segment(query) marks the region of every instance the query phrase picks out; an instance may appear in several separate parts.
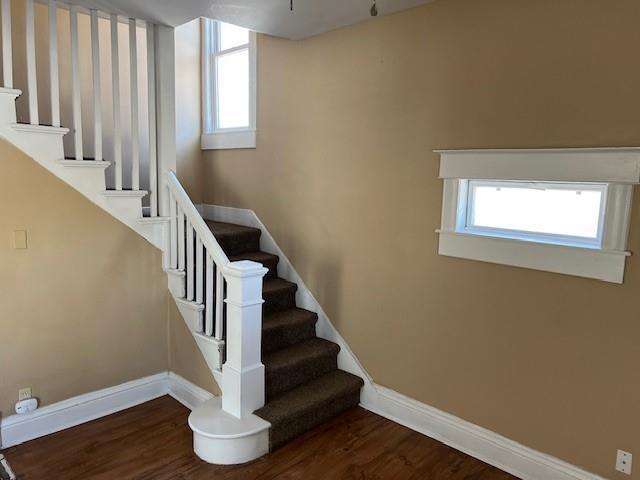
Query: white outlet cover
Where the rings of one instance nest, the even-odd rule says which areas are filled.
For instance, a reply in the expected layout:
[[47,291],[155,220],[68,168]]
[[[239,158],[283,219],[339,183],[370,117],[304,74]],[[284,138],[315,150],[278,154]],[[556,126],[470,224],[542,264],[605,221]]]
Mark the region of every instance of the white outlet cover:
[[622,450],[618,450],[616,460],[616,470],[626,474],[631,475],[632,467],[632,454],[628,452]]
[[20,401],[31,398],[32,396],[32,392],[31,387],[27,387],[19,390],[18,400]]

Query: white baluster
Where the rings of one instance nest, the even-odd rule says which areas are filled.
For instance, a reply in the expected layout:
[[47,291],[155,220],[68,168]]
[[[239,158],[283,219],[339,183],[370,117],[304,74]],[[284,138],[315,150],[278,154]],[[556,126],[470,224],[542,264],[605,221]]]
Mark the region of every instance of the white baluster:
[[11,17],[11,0],[2,0],[1,6],[2,24],[2,44],[3,66],[3,82],[5,88],[13,88],[13,77],[12,54]]
[[122,148],[121,127],[119,69],[118,23],[118,17],[115,13],[110,16],[111,28],[111,43],[112,65],[112,81],[113,113],[113,159],[115,166],[115,186],[116,190],[122,190],[123,183],[122,174],[123,170],[122,161]]
[[94,124],[94,156],[96,161],[103,161],[102,128],[102,104],[101,83],[99,25],[98,10],[91,10],[90,14],[91,24],[92,60],[93,94]]
[[61,124],[60,115],[59,75],[58,58],[57,18],[57,5],[55,0],[49,0],[48,7],[49,43],[49,57],[50,89],[51,113],[52,125],[59,128]]
[[178,250],[178,269],[184,272],[185,266],[185,216],[179,204],[178,203],[177,220]]
[[26,38],[26,50],[27,78],[29,105],[30,124],[34,125],[39,125],[38,102],[36,63],[35,37],[34,26],[34,0],[26,0],[25,6]]
[[140,190],[140,157],[139,134],[139,116],[138,93],[138,72],[137,35],[137,27],[135,19],[129,19],[129,37],[130,59],[130,84],[131,106],[131,139],[132,161],[132,190]]
[[221,270],[218,266],[216,273],[215,304],[215,333],[214,338],[217,340],[222,340],[224,331],[224,327],[223,323],[224,317],[224,278]]
[[196,303],[201,304],[203,303],[203,282],[204,284],[203,276],[204,272],[203,257],[203,245],[201,240],[199,236],[196,236],[196,254],[195,263],[196,283],[195,288],[196,292],[195,295],[195,299]]
[[205,327],[204,331],[207,336],[211,336],[213,333],[214,309],[214,292],[213,288],[214,268],[213,260],[212,259],[208,252],[206,252],[206,289],[207,287],[205,310]]
[[251,413],[265,404],[265,377],[264,366],[261,361],[262,309],[262,279],[268,270],[261,265],[250,260],[230,263],[224,270],[225,277],[227,281],[227,312],[226,361],[223,366],[222,405],[224,411],[239,418]]
[[170,241],[169,245],[170,251],[170,269],[177,269],[177,208],[176,201],[172,194],[169,191],[170,215]]
[[146,26],[147,42],[147,54],[148,108],[149,156],[149,180],[151,216],[154,217],[158,215],[157,158],[156,113],[156,98],[155,93],[156,89],[155,78],[155,44],[154,27],[152,23],[147,22]]
[[76,6],[70,6],[70,33],[71,55],[72,79],[72,96],[73,118],[74,135],[75,157],[78,160],[83,160],[82,120],[82,106],[81,89],[80,68],[77,11]]
[[[166,185],[168,172],[177,170],[176,153],[175,97],[176,93],[175,86],[175,33],[173,28],[160,25],[154,27],[156,44],[155,52],[156,66],[156,81],[157,87],[156,92],[157,135],[158,185]],[[168,210],[167,199],[164,189],[159,189],[158,207],[161,215],[165,215]]]
[[187,300],[192,301],[194,300],[194,231],[192,226],[188,218],[186,223],[187,231],[186,238],[187,246],[186,244],[187,254],[187,267],[186,271],[187,281]]

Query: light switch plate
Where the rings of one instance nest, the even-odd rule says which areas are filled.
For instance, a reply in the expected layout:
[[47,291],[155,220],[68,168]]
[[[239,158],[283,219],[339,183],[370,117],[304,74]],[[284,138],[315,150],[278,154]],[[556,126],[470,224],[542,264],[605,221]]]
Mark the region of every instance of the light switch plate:
[[18,249],[27,249],[27,230],[17,230],[13,232],[13,248],[17,250]]

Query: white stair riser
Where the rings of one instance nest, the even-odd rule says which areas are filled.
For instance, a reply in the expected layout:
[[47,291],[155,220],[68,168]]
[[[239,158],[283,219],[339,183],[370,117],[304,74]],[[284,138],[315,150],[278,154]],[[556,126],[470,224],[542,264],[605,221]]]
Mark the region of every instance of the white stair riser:
[[148,241],[160,250],[164,250],[166,241],[167,232],[169,228],[167,224],[146,224],[138,222],[138,224],[134,229]]
[[142,199],[133,197],[105,197],[105,203],[109,211],[121,220],[127,219],[131,221],[136,221],[142,217]]
[[184,319],[191,333],[198,331],[203,317],[203,311],[198,311],[186,305],[179,299],[176,303],[180,312]]
[[220,355],[219,351],[224,342],[219,342],[212,338],[201,335],[194,335],[194,338],[211,371],[214,372],[221,370],[222,366],[220,363]]
[[185,278],[184,274],[180,274],[172,272],[167,272],[168,276],[168,284],[169,290],[172,295],[175,299],[184,298],[186,294]]

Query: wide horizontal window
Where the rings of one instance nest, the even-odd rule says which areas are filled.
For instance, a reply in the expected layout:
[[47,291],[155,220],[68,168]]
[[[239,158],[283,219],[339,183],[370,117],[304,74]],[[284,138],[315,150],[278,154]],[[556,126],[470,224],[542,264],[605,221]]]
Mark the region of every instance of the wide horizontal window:
[[627,244],[634,184],[640,183],[640,148],[596,148],[590,149],[501,150],[454,150],[440,151],[440,176],[444,181],[442,219],[439,235],[438,251],[441,255],[567,274],[618,283],[623,282],[626,257],[630,255]]
[[603,222],[607,189],[606,184],[562,183],[552,183],[505,181],[481,181],[469,180],[467,184],[468,191],[466,204],[461,207],[466,209],[464,226],[459,230],[468,233],[575,246],[599,248],[602,242]]

